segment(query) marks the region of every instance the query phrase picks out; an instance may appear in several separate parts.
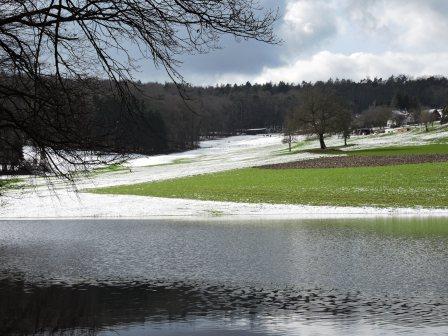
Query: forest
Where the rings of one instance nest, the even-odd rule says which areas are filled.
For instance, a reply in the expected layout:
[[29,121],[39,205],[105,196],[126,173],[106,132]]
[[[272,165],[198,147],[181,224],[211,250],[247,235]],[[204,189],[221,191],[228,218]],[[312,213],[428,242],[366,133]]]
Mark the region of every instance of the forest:
[[[329,92],[345,105],[352,117],[341,131],[347,131],[352,128],[377,126],[375,112],[382,124],[393,109],[419,110],[426,108],[443,108],[448,103],[448,79],[444,77],[433,77],[413,79],[405,76],[398,76],[385,79],[367,79],[356,82],[349,80],[329,80],[325,82],[291,84],[282,82],[261,84],[225,85],[205,87],[170,84],[132,82],[128,84],[132,94],[130,99],[117,92],[109,81],[90,79],[90,85],[79,87],[73,84],[71,88],[73,98],[70,103],[70,108],[64,106],[44,123],[39,119],[34,120],[27,117],[28,128],[37,127],[45,130],[52,144],[59,143],[59,149],[69,149],[148,154],[168,153],[196,148],[201,139],[239,134],[250,128],[265,128],[273,132],[285,131],[289,113],[309,96],[310,88]],[[11,156],[10,162],[16,164],[22,160],[19,148],[25,145],[33,145],[33,140],[22,136],[20,130],[9,131],[7,126],[0,130],[2,143],[1,156]],[[52,134],[52,128],[60,131],[61,127],[67,131]],[[326,113],[331,117],[333,110],[328,107]],[[4,121],[12,116],[2,116]]]
[[[376,126],[371,117],[373,106],[387,107],[388,112],[394,109],[410,110],[417,109],[442,108],[448,104],[448,79],[443,77],[433,77],[413,79],[405,76],[398,76],[385,79],[367,79],[357,82],[349,80],[330,80],[326,82],[291,84],[282,82],[276,83],[232,85],[225,85],[205,87],[185,86],[180,88],[174,84],[136,83],[135,98],[139,103],[134,107],[142,121],[137,123],[133,117],[121,121],[120,126],[115,133],[123,135],[110,140],[121,142],[117,147],[123,146],[130,150],[144,153],[177,151],[194,148],[201,138],[239,134],[250,128],[266,128],[272,131],[280,132],[285,130],[287,116],[306,97],[309,90],[318,88],[337,96],[349,109],[356,127],[367,127]],[[97,118],[106,120],[104,125],[116,122],[117,116],[126,115],[123,111],[124,107],[115,97],[103,96],[96,99],[94,110]]]

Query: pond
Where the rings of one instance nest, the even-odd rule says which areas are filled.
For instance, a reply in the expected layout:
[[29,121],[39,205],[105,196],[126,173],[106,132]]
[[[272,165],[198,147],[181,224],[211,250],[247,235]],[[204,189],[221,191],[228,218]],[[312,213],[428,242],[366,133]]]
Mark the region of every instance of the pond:
[[257,221],[215,220],[211,221],[141,220],[80,220],[0,221],[0,335],[299,335],[337,335],[360,334],[395,335],[446,335],[448,331],[448,219],[376,219],[372,220],[269,220]]

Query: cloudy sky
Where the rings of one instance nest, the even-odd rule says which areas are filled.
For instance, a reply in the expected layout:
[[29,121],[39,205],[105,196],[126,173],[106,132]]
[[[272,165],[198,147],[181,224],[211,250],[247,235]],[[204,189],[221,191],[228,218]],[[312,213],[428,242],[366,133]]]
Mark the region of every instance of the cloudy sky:
[[[223,48],[205,55],[185,56],[180,71],[188,82],[198,85],[205,85],[221,83],[232,83],[280,81],[293,82],[324,80],[331,78],[349,78],[354,80],[403,74],[414,76],[439,75],[448,75],[448,0],[263,0],[266,6],[280,9],[281,17],[274,30],[283,41],[281,46],[272,46],[252,41],[237,42],[232,38],[224,38],[221,44]],[[149,66],[144,66],[137,77],[143,81],[163,81],[167,79],[165,75]]]

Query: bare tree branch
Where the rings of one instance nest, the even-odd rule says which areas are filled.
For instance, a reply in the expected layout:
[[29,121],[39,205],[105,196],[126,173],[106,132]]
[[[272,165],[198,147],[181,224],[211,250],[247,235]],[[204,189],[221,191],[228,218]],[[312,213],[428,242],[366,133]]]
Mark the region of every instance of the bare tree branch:
[[[179,70],[180,63],[178,56],[185,53],[203,53],[218,47],[220,36],[226,34],[245,39],[253,39],[269,43],[277,43],[272,26],[278,15],[277,11],[263,10],[255,0],[45,0],[0,0],[0,124],[6,138],[18,133],[22,141],[30,143],[37,148],[43,161],[47,162],[54,173],[63,174],[54,161],[54,154],[65,162],[86,161],[76,151],[91,148],[108,151],[93,140],[77,131],[88,121],[87,112],[91,104],[86,97],[96,90],[102,90],[94,78],[106,79],[114,83],[113,91],[125,101],[132,103],[131,95],[136,88],[133,84],[133,74],[138,68],[138,60],[143,58],[164,69],[183,95],[184,80]],[[129,47],[136,47],[140,56],[129,51]]]

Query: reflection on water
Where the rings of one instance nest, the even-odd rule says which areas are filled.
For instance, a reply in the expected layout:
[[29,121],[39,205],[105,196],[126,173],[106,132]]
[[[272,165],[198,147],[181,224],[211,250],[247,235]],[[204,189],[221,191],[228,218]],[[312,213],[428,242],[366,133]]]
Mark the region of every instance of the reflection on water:
[[448,331],[448,220],[440,219],[429,221],[304,221],[196,223],[183,222],[125,221],[48,221],[0,222],[0,335],[85,335],[345,335],[349,334],[412,335],[445,335]]
[[70,334],[74,332],[88,334],[105,334],[115,332],[123,334],[139,331],[147,333],[151,331],[166,334],[169,330],[210,334],[214,330],[234,332],[277,334],[281,331],[292,335],[291,326],[312,328],[316,322],[330,329],[348,330],[377,325],[386,331],[396,328],[403,329],[443,330],[448,327],[448,306],[443,298],[424,300],[420,298],[401,298],[397,296],[363,297],[361,293],[342,293],[335,290],[311,289],[301,289],[292,287],[276,288],[264,288],[252,286],[239,287],[215,284],[155,281],[157,282],[97,283],[93,285],[88,283],[68,284],[57,282],[42,284],[28,284],[16,276],[3,279],[0,283],[0,334]]

